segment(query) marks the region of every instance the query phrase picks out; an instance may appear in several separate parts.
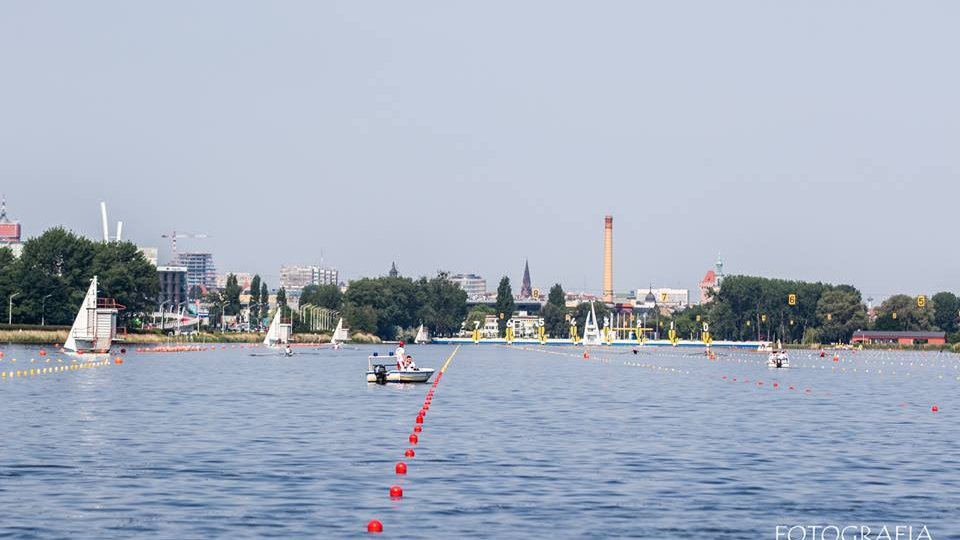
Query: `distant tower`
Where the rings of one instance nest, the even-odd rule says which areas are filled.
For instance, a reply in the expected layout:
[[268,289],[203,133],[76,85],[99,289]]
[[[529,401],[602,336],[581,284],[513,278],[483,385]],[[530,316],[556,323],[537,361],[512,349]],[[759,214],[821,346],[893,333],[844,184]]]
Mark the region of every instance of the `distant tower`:
[[612,268],[613,250],[612,246],[613,224],[613,217],[609,216],[605,216],[604,229],[604,260],[602,300],[606,303],[613,303],[613,272]]
[[525,263],[525,268],[522,280],[522,283],[520,295],[521,298],[530,298],[532,295],[532,289],[529,268],[528,259]]
[[723,269],[724,264],[718,252],[718,258],[716,264],[715,279],[716,277],[716,286],[720,287],[725,276]]
[[396,261],[392,262],[391,268],[389,272],[389,277],[394,278],[398,277],[399,274],[396,266],[395,262]]

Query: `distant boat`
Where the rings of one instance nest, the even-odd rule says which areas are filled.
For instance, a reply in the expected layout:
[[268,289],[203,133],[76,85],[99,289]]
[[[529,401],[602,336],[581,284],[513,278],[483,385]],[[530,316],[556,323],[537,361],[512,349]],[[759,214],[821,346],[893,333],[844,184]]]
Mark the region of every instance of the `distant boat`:
[[597,321],[596,315],[593,302],[591,302],[591,310],[587,314],[587,318],[585,323],[582,341],[582,345],[593,346],[598,346],[602,344],[601,336]]
[[272,347],[288,343],[292,332],[292,324],[282,322],[282,307],[279,306],[268,328],[263,344]]
[[119,310],[124,308],[112,299],[98,299],[98,278],[94,276],[78,312],[72,327],[63,347],[67,351],[79,353],[108,353],[116,336],[116,321]]
[[428,342],[429,338],[427,333],[424,328],[424,324],[421,324],[418,330],[414,340],[414,344],[420,344]]
[[340,344],[348,340],[349,338],[349,329],[343,328],[343,318],[341,317],[338,321],[337,325],[331,336],[331,343],[334,347],[339,348]]

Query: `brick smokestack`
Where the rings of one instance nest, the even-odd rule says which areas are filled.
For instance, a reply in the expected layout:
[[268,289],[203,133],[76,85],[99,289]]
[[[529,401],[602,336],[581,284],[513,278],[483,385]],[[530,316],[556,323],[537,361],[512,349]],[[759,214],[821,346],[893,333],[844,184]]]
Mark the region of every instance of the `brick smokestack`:
[[605,216],[604,229],[604,256],[603,287],[602,300],[607,303],[613,303],[613,271],[612,267],[613,255],[612,239],[613,235],[613,217],[609,216]]

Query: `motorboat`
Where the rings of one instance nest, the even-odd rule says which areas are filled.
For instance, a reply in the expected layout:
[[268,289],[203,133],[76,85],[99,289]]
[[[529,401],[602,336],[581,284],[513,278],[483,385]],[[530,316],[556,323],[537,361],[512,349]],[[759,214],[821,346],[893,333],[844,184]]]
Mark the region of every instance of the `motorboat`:
[[768,358],[767,366],[770,368],[774,368],[781,369],[790,367],[788,354],[785,350],[781,349],[771,353]]
[[389,382],[404,383],[424,383],[429,381],[435,371],[433,368],[425,368],[397,369],[394,356],[368,356],[368,368],[366,377],[368,383],[385,384]]

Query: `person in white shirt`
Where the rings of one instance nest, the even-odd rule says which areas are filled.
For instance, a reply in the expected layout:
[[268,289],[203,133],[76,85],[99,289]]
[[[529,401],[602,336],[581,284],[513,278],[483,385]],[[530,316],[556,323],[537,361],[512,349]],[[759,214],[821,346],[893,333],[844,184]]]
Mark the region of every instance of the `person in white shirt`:
[[394,353],[397,360],[397,366],[398,370],[402,370],[406,368],[406,356],[404,346],[404,341],[400,341],[397,348]]

